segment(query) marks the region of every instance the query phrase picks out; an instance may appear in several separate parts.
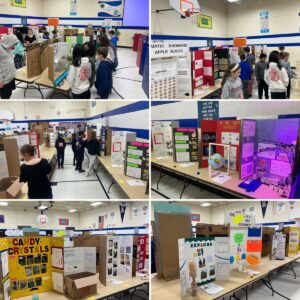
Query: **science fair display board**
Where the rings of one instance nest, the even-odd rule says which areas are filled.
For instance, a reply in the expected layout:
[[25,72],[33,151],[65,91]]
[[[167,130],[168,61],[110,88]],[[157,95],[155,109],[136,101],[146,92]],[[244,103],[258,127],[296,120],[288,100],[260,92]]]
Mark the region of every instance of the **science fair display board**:
[[191,68],[192,64],[190,51],[188,43],[182,42],[175,42],[171,41],[162,43],[153,41],[151,45],[151,94],[153,99],[177,99],[192,98],[192,85]]
[[297,227],[290,227],[289,239],[288,252],[289,255],[297,254],[299,250],[299,237],[300,229]]
[[272,237],[271,249],[270,258],[272,260],[284,260],[285,258],[286,239],[286,235],[284,234],[274,234]]
[[152,142],[153,150],[156,156],[159,157],[165,157],[172,156],[173,152],[173,136],[172,129],[174,128],[178,128],[179,126],[179,122],[177,121],[152,121],[151,131],[152,135]]
[[[209,149],[209,144],[212,143],[227,145],[230,145],[230,169],[235,171],[239,170],[240,144],[240,135],[241,125],[240,121],[232,120],[225,121],[203,120],[200,123],[201,133],[200,144],[201,142],[200,159],[200,168],[204,168],[208,167]],[[228,150],[223,147],[217,146],[211,146],[213,154],[218,153],[223,157],[227,157]]]
[[180,277],[181,287],[181,293],[183,297],[192,285],[203,285],[216,280],[230,280],[229,247],[229,238],[223,237],[209,237],[207,238],[187,238],[178,240],[179,254]]
[[123,165],[125,157],[126,146],[128,142],[132,142],[136,140],[136,133],[134,132],[120,131],[112,131],[111,153],[111,160],[112,164],[124,166]]
[[148,269],[148,266],[146,265],[148,257],[149,257],[149,237],[146,235],[141,235],[143,236],[138,236],[137,240],[136,251],[136,271],[141,271],[145,269]]
[[8,248],[8,243],[7,239],[3,238],[1,239],[0,240],[0,278],[1,282],[0,295],[2,294],[3,298],[3,300],[10,300],[11,298],[11,283],[9,275],[9,269]]
[[18,238],[7,238],[9,274],[11,282],[11,299],[27,296],[52,290],[51,267],[51,237],[22,237]]
[[198,129],[194,128],[173,128],[173,143],[174,147],[173,152],[173,157],[174,161],[178,163],[191,162],[197,162],[199,159],[199,144]]
[[148,176],[149,162],[149,144],[137,142],[128,142],[127,144],[125,156],[125,174],[126,176],[144,180],[147,180]]

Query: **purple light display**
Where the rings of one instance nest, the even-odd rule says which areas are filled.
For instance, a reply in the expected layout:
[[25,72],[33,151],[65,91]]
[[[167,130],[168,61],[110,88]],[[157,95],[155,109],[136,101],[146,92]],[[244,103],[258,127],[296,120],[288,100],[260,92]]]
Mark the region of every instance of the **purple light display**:
[[123,26],[145,27],[149,27],[149,0],[124,0],[125,2],[124,15],[123,22]]

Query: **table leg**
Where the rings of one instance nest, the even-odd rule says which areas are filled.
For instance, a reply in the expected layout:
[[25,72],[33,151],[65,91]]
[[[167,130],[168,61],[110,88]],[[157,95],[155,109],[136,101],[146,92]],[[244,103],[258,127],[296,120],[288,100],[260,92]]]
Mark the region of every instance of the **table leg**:
[[268,280],[267,282],[264,278],[260,280],[262,280],[262,281],[265,285],[267,287],[272,291],[272,296],[274,296],[274,293],[280,296],[285,299],[290,300],[291,300],[291,299],[287,297],[275,290],[274,289],[271,283],[270,275],[269,273]]
[[108,193],[110,193],[110,190],[112,186],[117,182],[113,179],[111,184],[110,185],[108,189]]
[[232,294],[234,295],[231,295],[229,299],[231,300],[232,299],[241,300],[241,299],[237,297],[235,293]]
[[160,167],[160,173],[159,178],[157,182],[157,190],[159,190],[159,184],[161,180],[166,174],[164,172],[163,174],[162,167]]
[[67,99],[71,99],[70,94],[69,96],[69,91],[68,91],[65,93],[61,91],[57,90],[59,89],[54,88],[54,92],[52,94],[50,98],[52,99],[55,97],[53,96],[60,95],[61,95],[67,98]]
[[183,188],[180,195],[180,200],[182,198],[183,194],[186,189],[190,184],[187,182],[186,181],[187,178],[184,176],[184,181]]
[[[280,269],[276,272],[278,273],[288,275],[293,276],[295,280],[298,277],[294,269],[293,263],[290,263],[287,267],[283,267],[279,268]],[[284,272],[280,271],[284,269],[286,269],[292,271],[293,274],[290,274],[286,272]]]
[[135,288],[131,294],[130,298],[131,300],[133,299],[133,295],[137,292],[140,292],[146,295],[146,298],[143,298],[139,296],[135,296],[137,297],[144,300],[148,299],[149,294],[147,294],[147,292],[143,290]]

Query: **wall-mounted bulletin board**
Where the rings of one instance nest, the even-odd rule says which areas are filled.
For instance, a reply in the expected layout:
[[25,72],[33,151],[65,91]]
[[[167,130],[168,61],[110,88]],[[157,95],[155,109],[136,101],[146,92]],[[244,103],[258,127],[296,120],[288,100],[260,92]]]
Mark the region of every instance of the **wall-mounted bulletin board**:
[[26,0],[11,0],[11,6],[19,7],[22,8],[26,8]]
[[198,16],[197,28],[198,27],[208,29],[212,29],[213,27],[212,17],[210,16],[204,15],[202,14]]

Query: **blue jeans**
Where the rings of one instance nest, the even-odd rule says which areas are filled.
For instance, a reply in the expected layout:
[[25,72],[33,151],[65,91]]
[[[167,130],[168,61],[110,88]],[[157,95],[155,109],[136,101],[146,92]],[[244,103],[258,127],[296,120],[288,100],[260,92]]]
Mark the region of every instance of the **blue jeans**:
[[64,151],[57,151],[58,165],[59,167],[63,167],[64,163]]

